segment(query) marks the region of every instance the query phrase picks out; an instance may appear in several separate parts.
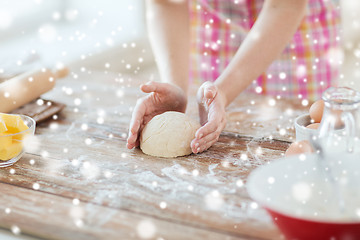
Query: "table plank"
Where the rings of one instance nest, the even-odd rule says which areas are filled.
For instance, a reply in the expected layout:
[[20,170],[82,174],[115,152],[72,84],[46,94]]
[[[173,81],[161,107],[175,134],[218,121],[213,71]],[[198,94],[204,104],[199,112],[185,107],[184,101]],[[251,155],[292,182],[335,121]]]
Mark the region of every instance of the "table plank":
[[[72,199],[70,199],[37,191],[37,192],[7,184],[0,183],[0,187],[2,194],[2,198],[0,198],[0,210],[10,209],[9,213],[0,215],[0,220],[6,228],[16,227],[27,234],[50,239],[77,239],[81,240],[104,239],[124,239],[139,238],[145,229],[141,229],[141,226],[152,229],[153,234],[149,235],[154,238],[171,239],[184,239],[191,236],[197,239],[205,238],[208,239],[245,239],[238,236],[225,235],[224,233],[214,232],[185,225],[180,225],[171,222],[145,216],[86,202],[81,202],[74,204]],[[176,235],[172,234],[176,231]]]
[[[125,231],[117,232],[119,238],[136,237],[133,233],[140,218],[146,218],[156,222],[157,228],[162,235],[172,239],[181,238],[237,238],[279,239],[280,235],[263,209],[254,208],[244,186],[248,174],[256,167],[281,157],[294,135],[291,122],[296,115],[307,110],[296,101],[278,100],[275,107],[268,106],[268,98],[255,95],[242,95],[228,109],[228,125],[217,143],[205,153],[171,159],[151,157],[144,154],[139,149],[127,150],[125,146],[131,111],[138,97],[142,95],[137,87],[143,80],[112,73],[90,72],[92,73],[74,73],[69,77],[58,82],[55,90],[45,96],[48,99],[65,103],[67,107],[59,114],[57,119],[39,124],[36,131],[36,138],[26,154],[15,166],[11,167],[15,173],[11,173],[8,168],[0,170],[0,189],[4,188],[9,194],[8,204],[14,198],[24,192],[30,197],[50,201],[62,210],[56,217],[46,214],[47,203],[37,204],[38,211],[30,207],[27,199],[20,198],[11,208],[22,205],[12,223],[22,215],[33,225],[24,224],[23,232],[42,237],[48,237],[54,226],[48,222],[54,221],[62,231],[54,238],[67,238],[74,233],[80,238],[93,237],[99,240],[102,231],[111,238],[115,236],[110,234],[119,226],[114,223],[109,225],[108,229],[95,225],[78,228],[66,213],[72,206],[71,199],[79,199],[81,203],[91,206],[99,219],[106,218],[108,211],[117,215],[127,214],[130,225],[124,227]],[[197,117],[195,100],[192,96],[189,101],[188,114]],[[0,226],[9,228],[8,222],[0,218]],[[34,183],[38,183],[40,188],[37,192],[32,188]],[[287,129],[285,134],[280,134],[280,128]]]
[[[29,154],[13,167],[15,174],[8,172],[1,172],[0,181],[31,189],[34,181],[40,185],[42,191],[71,198],[77,198],[87,202],[145,214],[203,228],[208,227],[237,234],[247,233],[251,236],[269,235],[268,225],[270,221],[266,214],[261,210],[254,210],[250,208],[251,201],[248,197],[244,188],[236,185],[237,180],[245,180],[248,173],[255,167],[267,161],[263,156],[269,156],[278,150],[286,148],[287,143],[270,144],[262,149],[262,153],[257,156],[249,155],[249,160],[239,160],[241,152],[249,151],[254,152],[264,143],[253,141],[247,138],[234,138],[233,134],[223,135],[218,143],[209,151],[203,154],[173,159],[160,159],[145,155],[140,150],[128,151],[122,158],[117,155],[119,142],[108,138],[105,132],[101,138],[96,132],[86,131],[94,134],[99,142],[88,133],[87,137],[94,139],[94,143],[89,146],[84,146],[80,157],[76,151],[70,150],[66,159],[61,158],[63,152],[54,147],[45,149],[51,157],[45,158]],[[204,196],[209,196],[211,201],[211,193],[215,190],[220,192],[224,203],[215,212],[208,209]],[[53,142],[47,141],[48,146],[55,146],[63,140],[58,136]],[[166,211],[158,207],[162,201],[167,203]],[[30,159],[34,159],[35,165],[29,165]],[[255,222],[255,225],[247,224],[250,220]],[[104,144],[109,147],[105,152],[103,148]],[[125,139],[121,139],[121,145],[125,145]],[[79,134],[75,134],[80,139],[84,138]],[[255,216],[248,216],[253,211]],[[79,142],[74,137],[72,141]],[[222,217],[221,223],[217,220]],[[259,220],[258,216],[265,218]],[[262,225],[260,230],[257,225]],[[96,160],[101,158],[101,162]]]

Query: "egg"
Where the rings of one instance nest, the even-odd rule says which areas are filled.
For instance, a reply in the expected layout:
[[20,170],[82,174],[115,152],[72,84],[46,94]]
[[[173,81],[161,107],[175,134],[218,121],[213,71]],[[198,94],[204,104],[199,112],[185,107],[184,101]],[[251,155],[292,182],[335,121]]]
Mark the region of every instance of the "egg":
[[320,125],[320,123],[313,123],[308,125],[307,124],[306,128],[313,129],[318,129]]
[[292,143],[286,151],[285,154],[285,156],[298,155],[298,154],[309,153],[313,152],[312,146],[310,144],[307,140],[303,140],[301,141]]
[[345,123],[342,118],[342,111],[340,110],[333,110],[332,112],[332,116],[335,117],[335,129],[339,129],[344,128],[344,125]]
[[320,123],[321,121],[324,109],[324,101],[322,100],[318,100],[312,104],[309,110],[309,113],[312,120],[314,120],[315,123]]

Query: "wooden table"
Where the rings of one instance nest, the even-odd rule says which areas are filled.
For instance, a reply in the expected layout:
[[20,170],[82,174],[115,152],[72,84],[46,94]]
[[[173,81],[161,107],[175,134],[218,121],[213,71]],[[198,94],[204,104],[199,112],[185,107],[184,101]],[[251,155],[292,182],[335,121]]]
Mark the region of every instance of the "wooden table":
[[[201,154],[169,159],[152,157],[143,154],[139,149],[127,150],[125,145],[132,108],[141,94],[137,87],[145,80],[140,77],[122,76],[116,73],[92,72],[78,72],[58,82],[55,90],[48,94],[46,98],[68,104],[57,118],[38,125],[36,131],[37,140],[19,162],[10,167],[0,169],[0,227],[7,229],[20,230],[22,234],[40,238],[63,239],[128,239],[132,238],[173,239],[282,239],[280,234],[265,211],[260,208],[255,208],[247,193],[245,185],[248,174],[257,167],[282,156],[294,136],[293,119],[307,110],[298,101],[276,100],[267,97],[245,94],[238,98],[228,109],[228,125],[217,143],[207,151]],[[193,97],[189,103],[188,114],[197,117],[196,107]]]

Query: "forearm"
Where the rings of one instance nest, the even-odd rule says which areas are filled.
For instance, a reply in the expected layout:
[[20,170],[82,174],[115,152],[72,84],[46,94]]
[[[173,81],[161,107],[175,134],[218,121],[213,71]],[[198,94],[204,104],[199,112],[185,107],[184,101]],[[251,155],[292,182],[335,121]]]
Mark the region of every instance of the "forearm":
[[296,31],[305,14],[307,0],[266,0],[264,4],[263,8],[256,22],[238,50],[230,63],[215,83],[226,98],[226,105],[230,104],[236,97],[239,94],[249,86],[251,82],[267,69],[270,64],[274,61],[287,45]]
[[162,81],[172,83],[182,88],[186,93],[188,88],[189,64],[189,47],[190,43],[189,22],[189,17],[187,1],[155,0],[146,0],[147,6],[147,22],[150,42],[153,50]]

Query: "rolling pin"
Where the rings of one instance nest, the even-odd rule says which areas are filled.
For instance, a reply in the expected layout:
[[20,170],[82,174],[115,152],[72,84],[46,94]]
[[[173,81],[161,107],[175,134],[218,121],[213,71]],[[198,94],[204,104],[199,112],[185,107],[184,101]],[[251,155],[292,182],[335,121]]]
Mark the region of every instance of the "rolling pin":
[[55,80],[58,78],[65,77],[69,70],[65,67],[61,69],[56,69],[54,73],[49,69],[45,68],[24,73],[8,80],[0,84],[0,112],[8,113],[28,103],[37,98],[41,95],[47,92],[52,89],[55,85]]

